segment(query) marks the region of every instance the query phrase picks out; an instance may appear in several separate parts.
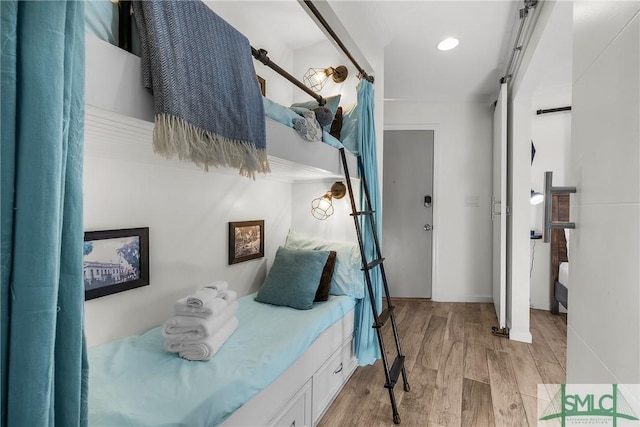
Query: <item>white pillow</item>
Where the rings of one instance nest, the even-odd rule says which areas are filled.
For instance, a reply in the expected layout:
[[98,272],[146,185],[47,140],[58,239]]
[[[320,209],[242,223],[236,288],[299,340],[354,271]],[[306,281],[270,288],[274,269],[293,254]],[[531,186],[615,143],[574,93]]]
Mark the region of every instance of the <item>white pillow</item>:
[[361,258],[358,244],[350,242],[331,241],[304,235],[290,230],[285,243],[285,247],[296,249],[304,249],[336,251],[336,261],[331,283],[330,295],[347,295],[359,299],[364,298],[364,278],[361,269]]

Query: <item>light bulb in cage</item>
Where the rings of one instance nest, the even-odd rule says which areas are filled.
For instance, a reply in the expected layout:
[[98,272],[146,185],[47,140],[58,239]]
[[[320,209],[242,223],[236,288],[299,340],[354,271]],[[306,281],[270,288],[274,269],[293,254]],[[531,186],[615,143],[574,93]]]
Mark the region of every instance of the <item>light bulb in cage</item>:
[[337,67],[319,68],[309,68],[303,77],[303,83],[313,91],[320,92],[330,76],[335,83],[341,83],[345,81],[348,75],[348,69],[342,65]]
[[332,203],[332,199],[342,199],[346,193],[346,186],[341,182],[337,182],[332,185],[330,190],[320,197],[313,200],[311,204],[311,212],[314,217],[319,220],[324,220],[333,215],[334,211]]

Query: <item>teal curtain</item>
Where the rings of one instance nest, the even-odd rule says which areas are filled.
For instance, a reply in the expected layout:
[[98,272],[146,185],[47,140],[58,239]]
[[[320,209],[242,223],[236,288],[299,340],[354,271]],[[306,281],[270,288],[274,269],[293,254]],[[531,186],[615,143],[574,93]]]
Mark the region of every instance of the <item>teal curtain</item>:
[[[378,173],[377,146],[375,132],[374,109],[374,93],[373,84],[365,80],[360,80],[357,89],[357,136],[360,168],[364,173],[369,192],[371,208],[375,211],[374,218],[378,238],[381,239],[382,210]],[[369,293],[365,291],[365,298],[359,301],[356,307],[356,325],[355,348],[360,366],[372,364],[381,357],[376,331],[371,327],[374,321]],[[366,216],[360,216],[360,224],[366,257],[370,261],[377,258],[375,243],[369,220]],[[369,271],[374,295],[374,302],[379,314],[382,307],[383,283],[379,267]],[[361,185],[360,194],[360,205],[364,210],[365,204],[365,193]]]
[[1,425],[10,427],[87,426],[87,390],[88,370],[83,329],[83,308],[84,298],[82,262],[83,233],[82,212],[82,182],[84,103],[84,4],[80,1],[26,1],[4,0],[0,2],[1,106],[1,285]]

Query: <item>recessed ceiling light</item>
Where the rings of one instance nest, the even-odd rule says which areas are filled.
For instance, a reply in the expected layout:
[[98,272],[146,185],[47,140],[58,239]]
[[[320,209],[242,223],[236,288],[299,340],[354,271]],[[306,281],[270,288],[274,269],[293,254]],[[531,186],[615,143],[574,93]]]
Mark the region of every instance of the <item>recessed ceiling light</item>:
[[438,49],[442,51],[447,51],[453,49],[459,45],[459,40],[455,38],[447,38],[440,42],[437,46]]

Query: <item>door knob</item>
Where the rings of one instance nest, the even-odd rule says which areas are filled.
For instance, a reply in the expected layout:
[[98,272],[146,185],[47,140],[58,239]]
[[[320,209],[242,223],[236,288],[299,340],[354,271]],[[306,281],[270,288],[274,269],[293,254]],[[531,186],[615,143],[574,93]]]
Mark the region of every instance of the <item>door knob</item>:
[[432,230],[432,226],[429,224],[425,224],[424,226],[424,230],[426,231],[430,231]]

